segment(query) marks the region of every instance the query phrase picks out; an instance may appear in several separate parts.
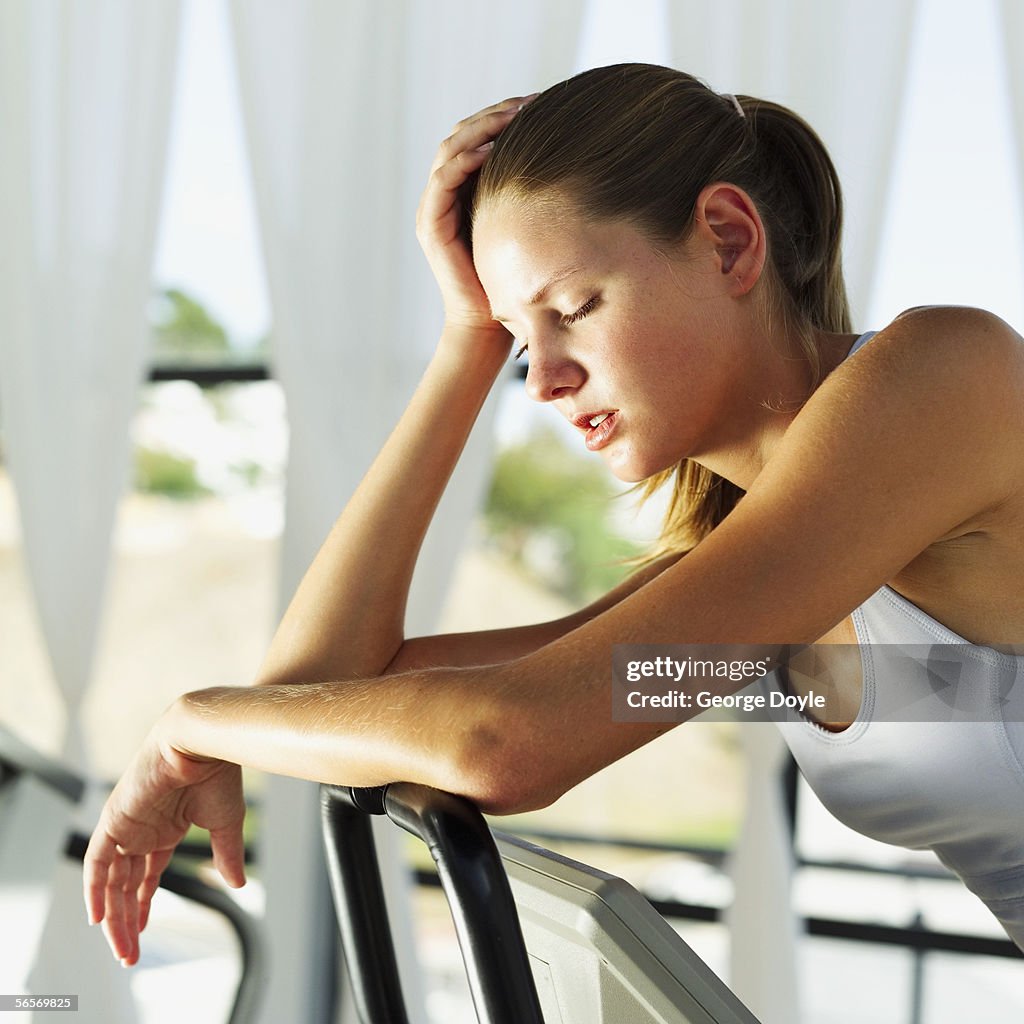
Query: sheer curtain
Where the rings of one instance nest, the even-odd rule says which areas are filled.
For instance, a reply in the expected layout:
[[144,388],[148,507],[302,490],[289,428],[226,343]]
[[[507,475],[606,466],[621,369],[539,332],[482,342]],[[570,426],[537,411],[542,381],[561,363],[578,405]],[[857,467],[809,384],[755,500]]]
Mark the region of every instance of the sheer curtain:
[[[916,0],[840,0],[826,4],[811,0],[779,0],[768,5],[754,0],[730,0],[712,5],[698,0],[674,0],[669,4],[673,65],[699,75],[720,91],[761,96],[790,106],[817,130],[832,155],[842,182],[846,204],[843,258],[856,330],[869,301],[883,223],[893,154],[905,89],[906,70]],[[796,924],[790,909],[790,856],[783,806],[776,787],[765,788],[765,779],[775,781],[784,758],[783,739],[772,729],[750,726],[740,731],[748,763],[747,814],[732,869],[736,894],[730,916],[732,987],[767,1024],[790,1024],[799,1019],[796,974]]]
[[1024,6],[1017,0],[1002,0],[1001,9],[1005,58],[1013,119],[1013,129],[1018,157],[1018,174],[1022,193],[1024,193]]
[[678,0],[669,5],[674,65],[703,77],[718,91],[752,94],[786,104],[810,122],[823,139],[838,169],[846,203],[843,256],[855,324],[864,313],[871,289],[903,99],[916,0],[838,0],[827,5],[810,0],[782,0],[768,5],[752,0],[734,0],[712,5],[696,0]]
[[[53,672],[67,705],[66,760],[88,774],[90,758],[81,738],[78,715],[90,678],[104,594],[114,514],[129,462],[129,424],[144,371],[147,300],[166,149],[179,17],[179,3],[139,4],[129,0],[11,0],[0,5],[0,403],[6,439],[6,458],[16,490],[28,573]],[[53,875],[53,900],[32,980],[33,991],[96,993],[106,977],[110,1018],[131,1019],[122,972],[116,972],[100,935],[85,930],[80,869],[58,862],[69,821],[40,820],[47,810],[39,804],[22,808],[23,820],[3,822],[8,834],[28,844],[34,873]],[[86,806],[82,824],[90,823],[95,807]]]
[[[274,318],[273,360],[287,397],[291,435],[281,594],[285,601],[403,408],[424,366],[441,325],[439,300],[414,238],[415,209],[436,147],[458,119],[504,96],[530,92],[572,73],[582,2],[527,1],[512,9],[447,0],[425,4],[402,0],[386,4],[308,0],[285,6],[275,0],[232,0],[240,85]],[[321,861],[315,786],[271,778],[261,858],[268,891],[267,931],[275,966],[264,1019],[321,1019],[328,965],[318,951],[334,934]],[[436,518],[415,578],[407,625],[410,634],[429,631],[485,480],[491,411],[488,405]],[[404,877],[391,853],[389,892],[407,904]],[[378,838],[385,851],[398,839],[389,827]],[[413,1012],[424,1001],[410,993]]]

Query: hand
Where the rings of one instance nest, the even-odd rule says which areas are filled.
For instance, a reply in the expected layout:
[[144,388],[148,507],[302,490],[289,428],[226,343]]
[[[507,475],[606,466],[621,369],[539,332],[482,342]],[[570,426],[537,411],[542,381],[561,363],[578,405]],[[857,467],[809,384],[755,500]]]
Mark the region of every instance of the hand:
[[488,299],[477,277],[470,254],[462,233],[463,213],[460,190],[472,175],[481,168],[497,135],[508,125],[522,106],[534,96],[506,99],[458,123],[450,136],[441,143],[417,212],[417,236],[442,292],[447,324],[501,331],[508,334],[491,316]]
[[193,823],[209,830],[215,866],[230,887],[245,885],[242,827],[245,813],[240,766],[228,762],[191,757],[170,745],[159,722],[109,797],[88,846],[84,863],[84,895],[90,923],[104,922],[105,935],[115,957],[128,967],[139,959],[138,937],[147,923],[152,897],[175,848]]

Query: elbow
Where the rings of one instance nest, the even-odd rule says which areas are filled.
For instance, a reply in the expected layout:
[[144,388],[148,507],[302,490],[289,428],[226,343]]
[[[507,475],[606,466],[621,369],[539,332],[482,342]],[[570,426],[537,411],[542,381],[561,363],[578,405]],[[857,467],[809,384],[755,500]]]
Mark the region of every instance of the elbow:
[[525,768],[498,764],[491,759],[486,762],[478,761],[459,771],[459,782],[453,789],[471,800],[481,812],[496,816],[504,816],[542,809],[554,803],[563,792],[556,788],[540,785]]
[[453,790],[472,800],[483,813],[501,816],[542,809],[552,804],[570,788],[570,782],[559,768],[557,751],[542,748],[528,722],[521,719],[517,725],[515,716],[488,716],[491,720],[474,722],[465,732],[452,772]]

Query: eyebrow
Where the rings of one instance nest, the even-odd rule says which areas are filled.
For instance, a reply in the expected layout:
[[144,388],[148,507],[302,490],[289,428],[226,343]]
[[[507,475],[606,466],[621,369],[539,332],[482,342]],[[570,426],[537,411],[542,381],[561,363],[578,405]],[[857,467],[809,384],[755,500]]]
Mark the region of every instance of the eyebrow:
[[[584,269],[582,265],[574,265],[558,272],[539,288],[532,297],[528,300],[527,304],[531,306],[538,304],[543,298],[546,292],[555,284],[563,280]],[[507,318],[500,315],[496,314],[491,310],[492,319],[501,322],[507,322]]]

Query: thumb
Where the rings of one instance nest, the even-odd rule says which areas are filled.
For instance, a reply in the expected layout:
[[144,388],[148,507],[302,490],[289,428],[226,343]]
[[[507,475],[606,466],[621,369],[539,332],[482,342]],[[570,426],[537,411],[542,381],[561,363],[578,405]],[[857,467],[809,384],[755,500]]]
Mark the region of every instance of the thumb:
[[214,866],[231,888],[240,888],[247,883],[244,865],[244,842],[241,824],[237,824],[219,829],[210,830],[210,835]]

